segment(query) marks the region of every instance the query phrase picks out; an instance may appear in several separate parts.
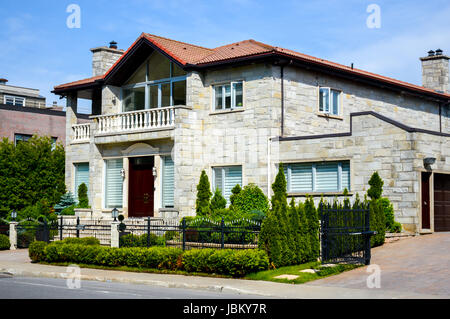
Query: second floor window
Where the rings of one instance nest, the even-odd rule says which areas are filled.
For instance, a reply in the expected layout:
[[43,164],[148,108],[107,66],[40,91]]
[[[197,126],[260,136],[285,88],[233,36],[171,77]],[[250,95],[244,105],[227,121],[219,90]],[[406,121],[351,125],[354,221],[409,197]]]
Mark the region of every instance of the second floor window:
[[4,104],[8,105],[25,106],[25,98],[21,97],[5,95],[4,98]]
[[319,90],[319,112],[321,113],[333,115],[339,115],[341,106],[340,105],[340,99],[341,91],[329,88],[323,87],[322,86]]
[[213,85],[214,91],[214,110],[222,110],[238,108],[243,106],[243,87],[242,82],[230,82],[232,83],[217,85]]

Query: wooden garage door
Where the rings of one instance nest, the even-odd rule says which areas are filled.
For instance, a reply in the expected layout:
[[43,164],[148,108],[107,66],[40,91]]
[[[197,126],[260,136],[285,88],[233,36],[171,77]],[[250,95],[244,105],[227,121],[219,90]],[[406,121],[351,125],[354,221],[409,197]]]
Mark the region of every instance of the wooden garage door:
[[450,231],[450,174],[434,174],[434,231]]

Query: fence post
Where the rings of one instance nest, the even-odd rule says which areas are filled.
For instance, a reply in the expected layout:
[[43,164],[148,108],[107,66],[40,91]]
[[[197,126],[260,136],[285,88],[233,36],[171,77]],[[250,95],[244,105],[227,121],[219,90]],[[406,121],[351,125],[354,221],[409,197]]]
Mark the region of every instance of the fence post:
[[151,217],[149,216],[147,220],[147,247],[150,247],[150,231],[151,221]]
[[221,222],[221,249],[224,249],[224,217],[222,217]]
[[370,264],[371,256],[371,236],[369,232],[370,232],[370,203],[368,203],[365,214],[365,231],[367,232],[365,236],[365,265],[369,265]]
[[79,238],[80,236],[80,228],[79,230],[80,221],[79,217],[77,217],[76,222],[76,237]]
[[62,242],[63,238],[63,215],[61,215],[60,218],[60,223],[59,227],[60,233],[60,239]]
[[185,234],[186,224],[185,217],[183,217],[182,222],[182,248],[184,252],[185,248],[185,245],[186,241]]
[[118,227],[119,223],[118,221],[112,221],[111,224],[111,247],[114,247],[119,248],[119,231]]
[[44,219],[43,224],[44,224],[43,227],[43,233],[44,241],[48,243],[50,242],[50,233],[48,223],[46,219]]
[[18,222],[14,221],[11,221],[9,225],[9,234],[10,246],[10,250],[16,250],[17,246],[17,228]]

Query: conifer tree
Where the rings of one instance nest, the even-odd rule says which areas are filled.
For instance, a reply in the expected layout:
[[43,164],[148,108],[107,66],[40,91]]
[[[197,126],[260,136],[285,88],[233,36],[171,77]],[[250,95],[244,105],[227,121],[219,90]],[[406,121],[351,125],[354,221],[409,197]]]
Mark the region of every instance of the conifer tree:
[[196,212],[197,216],[208,216],[210,213],[210,199],[212,195],[212,193],[210,189],[210,185],[208,177],[205,171],[203,170],[202,170],[199,183],[197,186]]

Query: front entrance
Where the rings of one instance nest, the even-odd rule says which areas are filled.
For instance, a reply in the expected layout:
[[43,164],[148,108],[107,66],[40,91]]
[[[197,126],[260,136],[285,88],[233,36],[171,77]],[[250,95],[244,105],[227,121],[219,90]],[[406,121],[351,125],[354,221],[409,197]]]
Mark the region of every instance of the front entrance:
[[450,231],[450,174],[434,174],[434,229],[436,232],[443,231]]
[[129,159],[129,186],[128,190],[129,204],[129,209],[128,216],[131,217],[154,217],[154,177],[153,175],[154,159],[153,155],[148,157],[138,157]]

